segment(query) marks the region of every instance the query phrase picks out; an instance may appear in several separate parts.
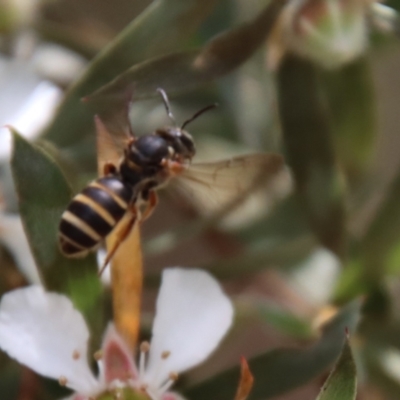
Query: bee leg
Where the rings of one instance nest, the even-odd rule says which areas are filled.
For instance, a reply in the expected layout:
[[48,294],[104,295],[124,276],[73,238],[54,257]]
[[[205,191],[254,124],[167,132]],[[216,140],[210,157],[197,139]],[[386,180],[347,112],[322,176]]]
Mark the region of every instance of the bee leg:
[[152,190],[148,192],[150,193],[149,194],[145,210],[142,213],[140,221],[142,222],[148,218],[150,217],[158,203],[158,197],[157,193],[153,190]]
[[120,227],[115,233],[116,237],[115,241],[112,246],[110,250],[108,251],[107,256],[98,274],[100,277],[105,269],[120,246],[130,233],[137,219],[136,209],[135,212],[131,216],[127,222],[125,222],[124,226]]
[[116,167],[113,163],[107,162],[104,164],[103,171],[104,176],[111,175],[115,174],[117,172],[117,168]]

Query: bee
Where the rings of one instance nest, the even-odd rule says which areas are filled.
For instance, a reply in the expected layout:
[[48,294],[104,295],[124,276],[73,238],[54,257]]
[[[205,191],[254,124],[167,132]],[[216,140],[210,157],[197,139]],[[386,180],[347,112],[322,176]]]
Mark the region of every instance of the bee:
[[[199,186],[202,191],[219,186],[224,189],[218,193],[227,192],[222,197],[232,198],[236,195],[245,195],[247,190],[259,180],[269,179],[282,169],[283,159],[279,154],[254,154],[212,163],[190,164],[196,152],[193,137],[184,129],[187,125],[204,113],[214,108],[215,103],[200,110],[178,127],[171,111],[167,95],[163,89],[157,89],[161,95],[167,114],[174,125],[157,129],[153,133],[136,137],[128,123],[128,137],[124,146],[109,146],[106,158],[119,159],[118,163],[106,162],[103,167],[103,176],[91,182],[79,193],[74,197],[62,215],[59,227],[59,248],[66,257],[84,257],[90,252],[97,249],[106,237],[115,229],[126,214],[130,213],[130,218],[112,249],[109,250],[104,266],[106,266],[136,222],[145,220],[151,215],[158,202],[157,190],[166,184],[173,177],[192,183],[185,188],[193,191],[193,184]],[[114,140],[99,117],[95,117],[98,140],[110,143]],[[216,192],[211,195],[211,199],[223,205]]]

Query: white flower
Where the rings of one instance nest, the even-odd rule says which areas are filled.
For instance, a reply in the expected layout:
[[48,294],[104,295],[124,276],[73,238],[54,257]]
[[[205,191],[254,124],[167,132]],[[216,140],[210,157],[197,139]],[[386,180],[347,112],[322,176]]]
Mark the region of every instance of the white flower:
[[79,76],[86,67],[87,61],[77,53],[65,47],[52,43],[42,42],[37,44],[30,61],[36,72],[47,79],[62,85],[67,86]]
[[9,130],[5,125],[11,125],[25,137],[31,140],[36,138],[50,120],[56,108],[61,100],[62,92],[57,86],[47,81],[43,81],[34,73],[30,67],[19,61],[0,58],[0,163],[8,162],[11,154],[11,136]]
[[12,357],[44,376],[57,379],[76,392],[72,399],[83,400],[97,396],[104,392],[127,388],[137,390],[154,400],[179,400],[180,396],[168,391],[178,375],[204,361],[217,346],[231,325],[233,316],[233,306],[215,279],[206,272],[199,270],[187,270],[179,268],[174,268],[163,271],[161,288],[158,296],[156,313],[150,345],[144,342],[140,347],[140,359],[138,369],[132,356],[112,324],[108,328],[103,341],[99,365],[100,375],[96,380],[87,362],[87,353],[88,329],[80,313],[74,309],[70,300],[63,295],[45,292],[42,287],[36,286],[15,290],[5,295],[0,304],[0,347]]
[[292,283],[303,299],[308,300],[310,304],[321,307],[327,304],[332,297],[338,279],[340,275],[341,267],[340,259],[331,252],[323,248],[318,248],[303,262],[294,270],[289,273],[289,281]]

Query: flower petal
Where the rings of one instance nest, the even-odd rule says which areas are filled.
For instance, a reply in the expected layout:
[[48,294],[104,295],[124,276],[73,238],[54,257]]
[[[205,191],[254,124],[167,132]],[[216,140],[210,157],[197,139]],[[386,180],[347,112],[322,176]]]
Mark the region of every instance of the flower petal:
[[[162,282],[157,301],[157,306],[150,351],[148,368],[145,377],[147,383],[158,387],[169,377],[170,373],[180,373],[204,361],[217,346],[231,325],[233,316],[233,307],[229,299],[223,292],[217,281],[207,272],[195,269],[190,270],[179,268],[163,270]],[[171,354],[167,358],[163,357],[167,352]]]
[[115,380],[119,380],[124,381],[128,379],[136,379],[139,375],[130,350],[118,333],[114,325],[111,323],[107,329],[103,342],[102,349],[102,356],[101,360],[102,364],[102,376],[100,379],[104,380],[106,384],[110,383]]
[[92,373],[87,362],[87,343],[89,335],[88,329],[82,315],[73,306],[72,302],[65,296],[54,293],[48,293],[40,286],[31,286],[31,287],[15,290],[4,295],[0,304],[0,347],[11,356],[43,376],[58,379],[62,377],[66,379],[66,386],[82,394],[89,395],[96,393],[99,385]]

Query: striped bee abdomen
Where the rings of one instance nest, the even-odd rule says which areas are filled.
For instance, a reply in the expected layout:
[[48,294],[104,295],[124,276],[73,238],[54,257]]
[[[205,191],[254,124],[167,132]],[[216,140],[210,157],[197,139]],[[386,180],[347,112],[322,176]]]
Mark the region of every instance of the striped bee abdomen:
[[127,211],[129,204],[132,200],[133,194],[133,187],[124,183],[117,177],[109,176],[92,181],[83,191],[75,196],[62,216],[59,228],[59,242],[60,248],[63,254],[69,257],[83,257],[90,251],[96,248],[99,243],[111,232]]

